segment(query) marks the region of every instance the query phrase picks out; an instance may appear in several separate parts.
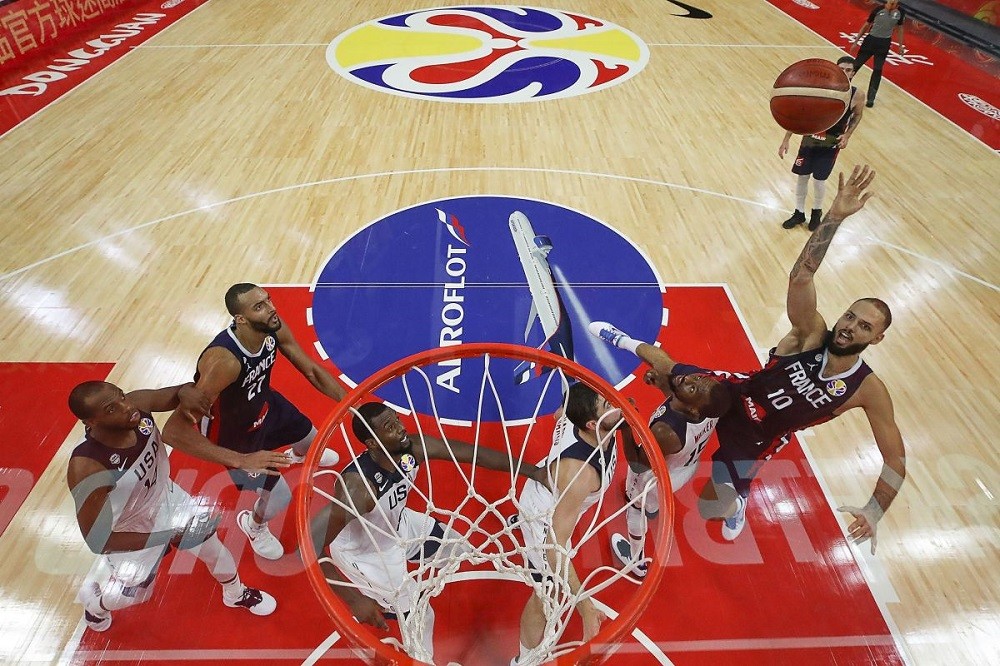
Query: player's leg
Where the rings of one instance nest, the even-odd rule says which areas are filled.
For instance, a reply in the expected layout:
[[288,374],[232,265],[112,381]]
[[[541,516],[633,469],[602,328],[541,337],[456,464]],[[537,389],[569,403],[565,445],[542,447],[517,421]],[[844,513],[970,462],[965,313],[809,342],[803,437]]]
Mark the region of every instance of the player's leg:
[[543,600],[534,592],[527,602],[521,616],[519,634],[519,656],[511,661],[511,666],[518,666],[527,655],[528,651],[541,643],[545,625],[545,618]]
[[854,71],[858,72],[863,65],[874,55],[876,42],[873,38],[866,36],[860,45],[858,53],[854,60]]
[[215,533],[216,521],[199,519],[211,518],[203,506],[198,503],[183,489],[169,482],[153,530],[170,529],[178,525],[188,525],[184,536],[180,541],[179,548],[186,550],[205,564],[211,574],[221,584],[223,601],[227,606],[245,608],[255,615],[269,615],[277,607],[274,598],[265,592],[245,586],[240,580],[234,558]]
[[891,40],[886,40],[884,44],[873,53],[872,75],[870,80],[866,98],[866,106],[873,108],[882,77],[882,70],[891,44]]
[[659,490],[652,470],[639,464],[629,465],[625,473],[625,497],[629,504],[625,509],[625,523],[628,528],[628,539],[617,533],[611,535],[611,551],[622,566],[630,568],[636,577],[645,578],[649,566],[645,559],[646,533],[648,529],[648,519],[659,511]]
[[292,495],[289,486],[280,475],[251,474],[241,470],[229,470],[230,476],[236,486],[242,490],[250,490],[257,493],[258,497],[252,510],[241,510],[237,516],[237,524],[246,535],[255,553],[266,559],[276,560],[284,556],[284,549],[280,542],[270,531],[268,522],[291,503]]
[[111,626],[113,612],[147,601],[151,596],[158,566],[167,550],[167,545],[136,551],[103,555],[111,573],[110,580],[102,586],[93,579],[86,579],[79,592],[79,598],[84,606],[84,619],[89,628],[95,631],[105,631]]
[[806,221],[804,211],[810,176],[812,169],[810,156],[811,152],[807,146],[800,146],[792,167],[792,173],[797,176],[795,192],[795,209],[791,217],[782,223],[783,228],[790,229]]
[[822,219],[822,205],[825,195],[827,181],[833,169],[839,150],[836,146],[831,148],[817,149],[813,160],[813,205],[808,226],[809,231],[815,231]]

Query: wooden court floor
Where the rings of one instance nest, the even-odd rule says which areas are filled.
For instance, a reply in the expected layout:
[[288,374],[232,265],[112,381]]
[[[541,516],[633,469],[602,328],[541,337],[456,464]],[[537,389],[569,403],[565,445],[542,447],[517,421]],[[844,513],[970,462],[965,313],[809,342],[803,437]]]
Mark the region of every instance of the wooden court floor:
[[[114,364],[108,379],[130,389],[185,382],[203,345],[227,323],[221,295],[235,281],[308,286],[335,248],[361,227],[394,211],[445,197],[503,195],[554,202],[607,222],[637,246],[666,284],[727,284],[759,353],[783,336],[785,276],[808,235],[779,227],[790,212],[794,179],[776,153],[782,134],[767,112],[767,91],[777,71],[800,57],[838,58],[839,50],[763,1],[698,0],[711,20],[680,19],[676,5],[659,0],[546,5],[612,22],[641,37],[650,51],[647,66],[623,83],[578,96],[522,103],[458,104],[387,94],[340,77],[326,62],[327,47],[337,36],[362,23],[435,3],[213,0],[0,140],[0,363]],[[884,342],[865,354],[891,391],[908,451],[908,480],[880,527],[877,554],[851,549],[895,631],[899,651],[910,664],[994,664],[1000,651],[1000,464],[993,441],[997,435],[1000,301],[998,158],[994,152],[887,80],[839,163],[838,170],[864,161],[878,171],[873,201],[843,226],[818,277],[819,306],[830,322],[855,298],[877,294],[892,306],[896,319]],[[65,468],[78,426],[32,478],[33,488],[0,538],[1,613],[0,662],[56,662],[79,629],[80,609],[72,595],[93,558],[79,538],[65,486]],[[809,457],[833,505],[864,503],[881,464],[864,417],[851,413],[806,436]],[[32,413],[31,425],[66,423],[66,413]],[[20,466],[13,454],[4,454],[5,475]],[[29,383],[3,389],[29,394],[42,388]],[[22,442],[4,437],[4,451],[15,451]],[[0,425],[18,420],[8,405]]]

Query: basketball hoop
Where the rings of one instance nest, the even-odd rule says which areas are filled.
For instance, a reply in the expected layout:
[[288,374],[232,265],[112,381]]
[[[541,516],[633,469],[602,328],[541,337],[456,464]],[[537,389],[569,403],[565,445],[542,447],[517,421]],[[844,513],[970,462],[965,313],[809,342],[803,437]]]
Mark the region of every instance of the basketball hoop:
[[[614,653],[650,601],[660,581],[669,550],[674,507],[666,464],[649,428],[630,403],[605,380],[571,360],[537,349],[502,343],[469,343],[421,352],[401,360],[372,375],[349,393],[325,422],[305,462],[303,485],[296,497],[296,525],[302,556],[311,585],[340,634],[354,647],[356,656],[369,663],[411,666],[430,659],[418,642],[430,604],[449,585],[476,577],[497,586],[526,585],[544,599],[546,621],[544,642],[530,653],[531,664],[598,664]],[[528,565],[524,542],[519,530],[518,493],[524,478],[440,459],[424,464],[413,485],[406,506],[431,517],[446,528],[433,560],[422,555],[408,564],[406,586],[391,593],[406,596],[407,616],[398,618],[403,643],[378,636],[372,628],[355,620],[349,607],[336,594],[320,568],[309,520],[331,501],[350,513],[352,509],[332,495],[340,473],[317,467],[324,447],[340,452],[342,461],[353,461],[366,450],[351,433],[351,423],[359,405],[374,401],[388,404],[403,416],[411,438],[435,437],[444,441],[459,440],[505,452],[512,462],[534,465],[550,451],[553,425],[568,385],[577,381],[588,386],[621,410],[623,422],[632,428],[636,441],[647,451],[659,486],[645,493],[660,492],[661,519],[652,524],[647,549],[648,574],[641,581],[617,565],[607,543],[615,525],[622,527],[627,503],[616,480],[594,507],[583,514],[568,548],[556,547],[565,560],[572,559],[581,583],[576,595],[571,592],[564,566],[543,577]],[[589,598],[601,606],[606,595],[615,606],[592,642],[564,637],[578,600]],[[475,419],[449,411],[455,387],[441,380],[442,368],[457,368],[475,379]],[[396,538],[391,547],[412,550],[413,544],[355,517],[374,544]],[[514,380],[528,363],[536,378],[519,384]],[[404,395],[404,405],[392,405],[377,395]],[[506,664],[518,651],[516,638],[507,650]],[[364,592],[371,586],[336,581]],[[326,543],[319,559],[331,559]]]

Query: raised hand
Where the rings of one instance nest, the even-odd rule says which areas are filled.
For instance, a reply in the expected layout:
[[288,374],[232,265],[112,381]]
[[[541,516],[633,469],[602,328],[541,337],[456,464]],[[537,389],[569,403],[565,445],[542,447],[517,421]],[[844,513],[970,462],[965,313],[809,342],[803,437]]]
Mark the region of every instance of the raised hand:
[[828,216],[836,219],[842,220],[861,209],[866,203],[873,193],[866,191],[875,177],[875,171],[867,165],[856,165],[849,177],[845,178],[843,172],[839,173],[837,194],[828,212]]

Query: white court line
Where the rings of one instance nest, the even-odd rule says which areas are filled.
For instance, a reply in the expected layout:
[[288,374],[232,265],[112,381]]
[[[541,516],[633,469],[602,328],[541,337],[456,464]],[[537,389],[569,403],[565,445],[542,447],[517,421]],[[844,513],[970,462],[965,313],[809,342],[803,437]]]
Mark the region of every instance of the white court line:
[[[556,174],[602,178],[670,188],[708,195],[770,210],[783,210],[775,206],[736,196],[695,187],[646,178],[577,170],[518,167],[447,167],[439,168],[397,170],[326,179],[255,192],[200,206],[146,222],[93,240],[73,247],[22,267],[0,275],[0,282],[78,251],[133,232],[194,213],[207,211],[227,205],[257,198],[316,186],[367,179],[396,176],[434,174],[439,173],[490,172],[499,173],[510,172]],[[970,279],[995,291],[1000,291],[1000,287],[937,260],[907,249],[908,254],[934,263],[957,275]],[[902,249],[873,237],[875,243],[894,249]]]

